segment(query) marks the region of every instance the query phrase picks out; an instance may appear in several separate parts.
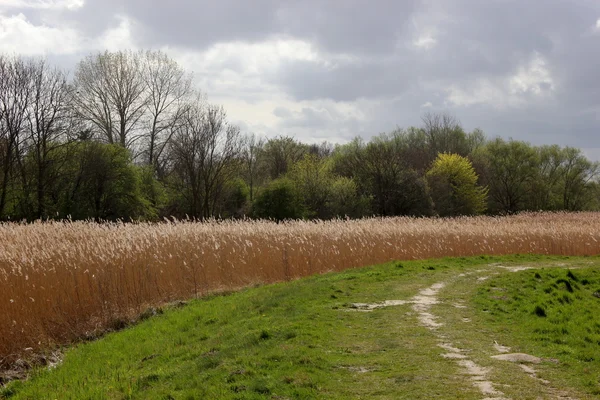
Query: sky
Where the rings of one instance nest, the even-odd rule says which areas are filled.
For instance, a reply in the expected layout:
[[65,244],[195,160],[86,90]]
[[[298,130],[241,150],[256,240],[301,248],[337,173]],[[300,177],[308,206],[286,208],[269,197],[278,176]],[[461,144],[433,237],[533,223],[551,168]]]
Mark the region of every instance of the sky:
[[212,102],[224,105],[230,118],[246,132],[269,137],[287,134],[305,142],[346,142],[357,136],[368,138],[380,133],[421,124],[421,117],[428,112],[447,112],[459,119],[466,130],[481,129],[491,138],[498,136],[527,141],[535,145],[555,144],[579,147],[593,160],[600,160],[600,1],[596,0],[245,0],[181,0],[159,1],[137,0],[0,0],[0,53],[47,57],[51,62],[73,72],[79,59],[103,50],[148,49],[164,51],[194,75],[194,83]]

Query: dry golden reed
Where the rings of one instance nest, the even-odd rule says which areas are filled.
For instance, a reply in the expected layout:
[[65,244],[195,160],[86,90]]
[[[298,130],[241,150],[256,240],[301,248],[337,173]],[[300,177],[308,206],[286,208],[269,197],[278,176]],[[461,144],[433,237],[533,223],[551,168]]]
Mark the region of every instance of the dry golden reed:
[[395,260],[418,259],[447,256],[496,255],[523,253],[566,255],[594,255],[600,252],[600,213],[531,213],[507,217],[470,217],[452,219],[378,218],[350,221],[308,222],[304,221],[281,223],[258,221],[193,222],[181,221],[156,224],[144,223],[140,224],[76,222],[39,222],[31,224],[4,223],[0,227],[0,366],[6,366],[29,353],[100,333],[138,315],[149,307],[222,290],[229,290],[253,284],[279,281],[314,274]]

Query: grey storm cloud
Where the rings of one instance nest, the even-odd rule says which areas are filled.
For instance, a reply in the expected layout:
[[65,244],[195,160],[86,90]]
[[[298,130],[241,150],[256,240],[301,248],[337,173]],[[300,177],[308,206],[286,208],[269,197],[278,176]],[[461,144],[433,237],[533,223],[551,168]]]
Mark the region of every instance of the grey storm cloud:
[[172,0],[167,2],[140,0],[88,0],[81,8],[72,13],[70,17],[85,21],[79,25],[90,33],[99,33],[116,13],[133,17],[140,24],[137,29],[143,44],[154,46],[174,44],[195,48],[204,48],[218,41],[258,41],[270,36],[283,34],[312,41],[329,51],[358,51],[367,53],[388,51],[394,47],[395,36],[408,22],[417,2],[413,0],[398,1],[392,0],[380,0],[375,4],[360,0],[309,0],[305,1],[287,0],[258,0],[248,1],[230,0],[210,1]]
[[337,101],[352,101],[362,97],[371,98],[392,97],[404,92],[411,85],[410,78],[415,75],[408,72],[412,67],[410,63],[396,62],[391,63],[377,62],[352,62],[331,67],[308,61],[291,61],[285,63],[281,66],[275,79],[286,88],[289,93],[299,100],[330,99]]
[[[214,60],[209,75],[197,77],[200,82],[216,79],[207,87],[216,91],[221,84],[220,100],[229,95],[252,104],[252,97],[264,87],[263,99],[278,90],[280,94],[271,103],[285,100],[286,106],[270,106],[271,121],[246,121],[248,127],[268,125],[269,131],[319,136],[351,137],[353,132],[371,134],[420,123],[420,115],[427,111],[447,111],[456,115],[469,130],[479,126],[491,136],[515,137],[538,144],[553,143],[600,149],[600,82],[597,78],[600,63],[600,2],[593,0],[554,0],[534,1],[512,0],[382,0],[369,2],[362,0],[247,0],[202,1],[86,0],[81,8],[54,10],[19,6],[23,2],[33,3],[37,0],[10,0],[14,7],[0,7],[0,16],[22,13],[34,24],[72,26],[88,37],[99,35],[124,16],[133,21],[131,34],[138,46],[146,48],[176,48],[181,52],[203,53],[217,44],[236,42],[256,45],[274,39],[301,41],[310,45],[315,57],[287,57],[271,67],[247,72],[248,64],[242,56]],[[225,72],[241,76],[239,85],[230,79],[218,79]],[[342,106],[359,109],[361,116],[339,111]]]

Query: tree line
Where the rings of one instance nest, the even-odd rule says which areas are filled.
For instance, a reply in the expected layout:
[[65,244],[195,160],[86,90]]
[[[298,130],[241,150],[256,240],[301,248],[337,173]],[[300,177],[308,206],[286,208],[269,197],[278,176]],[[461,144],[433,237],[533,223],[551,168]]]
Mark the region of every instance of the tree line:
[[526,210],[599,210],[598,164],[588,160],[579,149],[554,145],[534,146],[520,140],[488,139],[480,129],[467,133],[452,115],[428,113],[422,117],[422,125],[381,134],[366,142],[359,137],[346,144],[305,144],[288,135],[268,139],[245,133],[229,121],[223,107],[210,103],[193,85],[192,75],[161,51],[121,51],[92,54],[79,62],[72,76],[40,59],[0,55],[0,220],[73,219],[115,220],[159,220],[166,217],[189,218],[320,218],[409,215],[414,216],[445,216],[513,213]]

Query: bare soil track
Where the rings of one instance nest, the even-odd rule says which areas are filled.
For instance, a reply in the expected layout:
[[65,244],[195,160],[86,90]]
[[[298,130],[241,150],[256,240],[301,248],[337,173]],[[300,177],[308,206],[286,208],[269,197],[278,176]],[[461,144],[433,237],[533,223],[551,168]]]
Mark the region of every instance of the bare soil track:
[[[457,315],[468,315],[468,311],[466,293],[459,291],[467,285],[475,287],[495,275],[521,271],[532,268],[527,266],[507,266],[491,264],[484,268],[460,274],[452,279],[438,282],[421,290],[409,299],[395,299],[371,304],[365,303],[352,303],[350,308],[357,311],[374,312],[381,308],[411,304],[413,312],[421,326],[425,327],[436,337],[441,357],[454,360],[462,372],[466,385],[472,385],[480,391],[483,400],[494,400],[521,399],[518,394],[526,385],[529,391],[536,393],[536,399],[553,399],[572,400],[579,399],[564,389],[558,387],[550,381],[539,376],[535,366],[547,362],[556,362],[556,360],[546,360],[530,354],[511,352],[511,348],[496,341],[494,337],[483,338],[488,345],[481,348],[482,342],[478,341],[477,346],[468,346],[474,339],[469,335],[463,334],[477,328],[470,326],[471,318],[465,317],[457,318],[447,311],[450,307],[461,311]],[[507,381],[501,380],[504,370],[511,369],[517,365],[521,370],[523,379]],[[489,360],[484,367],[477,362],[482,359]],[[555,267],[563,267],[559,263]]]

